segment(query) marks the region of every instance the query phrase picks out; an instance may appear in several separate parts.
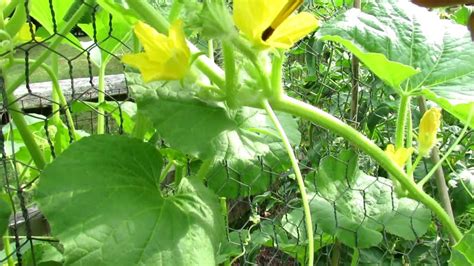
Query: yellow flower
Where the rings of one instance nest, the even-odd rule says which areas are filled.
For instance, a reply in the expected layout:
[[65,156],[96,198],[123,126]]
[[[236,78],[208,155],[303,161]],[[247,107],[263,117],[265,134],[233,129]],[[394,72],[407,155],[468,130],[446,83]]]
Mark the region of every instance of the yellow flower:
[[390,144],[386,148],[385,152],[399,167],[403,168],[408,159],[410,158],[414,150],[412,147],[408,148],[403,148],[395,149],[394,145]]
[[142,22],[138,22],[134,28],[135,33],[142,44],[145,52],[134,54],[128,54],[123,56],[122,61],[127,64],[139,69],[145,82],[160,80],[177,80],[181,79],[185,76],[189,69],[190,50],[186,43],[184,32],[182,27],[182,21],[178,20],[170,27],[168,36],[159,33],[150,26]]
[[233,18],[236,25],[243,33],[247,37],[256,45],[265,48],[271,47],[287,49],[292,47],[296,42],[317,28],[318,24],[317,20],[311,13],[304,12],[294,15],[291,14],[304,2],[301,0],[234,0],[234,4],[233,8],[234,12]]
[[418,140],[418,151],[419,155],[423,156],[427,156],[431,150],[437,143],[437,132],[440,126],[441,120],[441,109],[437,108],[432,108],[425,112],[420,122]]
[[[14,41],[17,43],[25,43],[33,40],[32,39],[32,38],[30,30],[30,24],[28,23],[24,23],[16,35],[15,34]],[[31,24],[32,29],[34,34],[36,31],[36,26],[33,24]],[[35,40],[37,41],[41,41],[44,39],[35,36]]]

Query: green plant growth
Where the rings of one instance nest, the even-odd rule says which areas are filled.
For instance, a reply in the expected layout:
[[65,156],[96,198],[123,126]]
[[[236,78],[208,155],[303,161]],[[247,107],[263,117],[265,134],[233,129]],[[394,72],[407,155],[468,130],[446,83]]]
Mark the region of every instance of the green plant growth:
[[[472,165],[472,129],[474,125],[474,63],[474,45],[466,28],[407,1],[362,1],[361,9],[346,9],[345,1],[248,1],[242,0],[168,1],[151,4],[146,0],[25,1],[0,1],[1,87],[11,120],[2,130],[5,141],[4,149],[10,168],[17,172],[18,184],[3,185],[0,196],[0,224],[6,256],[12,249],[6,227],[12,206],[25,204],[5,195],[15,194],[25,182],[33,184],[28,192],[51,226],[51,236],[58,244],[32,242],[30,250],[21,250],[27,262],[97,265],[233,265],[239,261],[257,263],[267,250],[274,249],[302,265],[322,263],[361,265],[377,262],[408,264],[432,263],[427,256],[440,239],[451,239],[452,253],[447,248],[435,259],[455,265],[471,264],[473,194],[468,170]],[[65,45],[87,55],[87,62],[98,68],[98,102],[66,101],[58,81],[62,70],[57,52]],[[45,70],[53,85],[51,117],[23,113],[13,92],[39,69]],[[362,63],[359,79],[366,79],[365,89],[383,92],[373,107],[361,102],[357,110],[369,112],[357,121],[345,121],[345,107],[338,104],[340,95],[350,96],[351,80],[344,77],[344,71],[352,67],[348,51]],[[113,59],[126,63],[125,74],[132,101],[106,101],[105,76]],[[92,110],[97,111],[97,136],[77,130],[72,115]],[[29,61],[27,75],[15,75],[22,60],[17,58],[19,49],[40,44],[49,47]],[[446,182],[436,170],[451,172],[450,184],[455,187],[452,196],[467,203],[452,210]],[[244,215],[234,216],[227,204],[247,198],[251,205]],[[123,130],[122,136],[106,134],[105,115],[110,115]],[[88,36],[89,42],[76,38],[71,32],[76,25]],[[37,30],[26,20],[31,16],[42,26]],[[410,255],[385,257],[411,248]],[[317,254],[331,246],[329,257],[323,258]],[[435,107],[424,112],[425,98]],[[448,198],[438,203],[435,191]],[[431,186],[432,175],[437,177],[438,187]],[[274,190],[286,195],[284,200],[274,195]],[[456,128],[456,137],[445,133]],[[15,265],[12,255],[5,263]],[[439,148],[443,156],[433,159]],[[320,53],[323,61],[316,60],[315,53]],[[303,38],[307,46],[297,46]],[[126,45],[131,42],[135,43],[130,51]],[[3,180],[14,178],[5,174]]]

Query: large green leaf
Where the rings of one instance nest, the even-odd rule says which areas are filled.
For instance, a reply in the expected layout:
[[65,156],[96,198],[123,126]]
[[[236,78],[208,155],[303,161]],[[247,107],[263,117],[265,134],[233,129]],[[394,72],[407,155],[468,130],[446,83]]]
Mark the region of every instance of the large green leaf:
[[[338,41],[349,48],[354,47],[364,53],[382,53],[390,60],[421,70],[419,74],[414,75],[402,85],[402,89],[421,93],[466,123],[470,109],[474,107],[474,91],[472,87],[474,80],[474,65],[471,60],[474,56],[474,45],[466,28],[451,21],[439,19],[438,15],[417,6],[408,1],[388,0],[381,1],[369,0],[363,7],[364,12],[354,9],[346,12],[332,21],[328,22],[319,30],[318,35],[322,38]],[[378,75],[377,69],[383,67],[390,67],[390,65],[383,65],[369,64],[366,65]],[[474,128],[474,121],[470,121],[470,125]]]
[[101,49],[99,50],[100,58],[91,53],[91,59],[99,67],[103,64],[107,64],[110,59],[116,54],[117,50],[125,44],[131,35],[133,24],[130,24],[126,18],[118,13],[114,13],[114,17],[104,10],[100,10],[95,16],[95,25],[91,24],[79,24],[79,26],[97,45]]
[[4,234],[7,230],[8,224],[9,224],[9,220],[11,213],[11,206],[10,201],[6,195],[4,194],[0,194],[0,239]]
[[82,140],[72,145],[44,170],[41,176],[36,197],[42,211],[50,222],[53,235],[64,245],[66,264],[95,265],[216,265],[216,255],[224,228],[217,197],[194,178],[184,178],[174,194],[166,197],[160,191],[159,177],[162,169],[162,157],[153,145],[147,144],[135,139],[119,136],[94,136]]
[[460,242],[459,242],[454,246],[449,263],[449,265],[459,266],[470,265],[474,265],[474,227],[464,234],[464,235]]
[[[30,9],[30,15],[38,21],[46,30],[50,35],[56,33],[55,30],[58,31],[65,22],[65,17],[70,7],[74,1],[72,0],[53,0],[51,1],[54,13],[51,10],[50,4],[50,0],[31,0]],[[66,36],[66,41],[63,43],[69,44],[73,47],[80,49],[80,42],[73,34],[69,33]],[[53,18],[52,14],[54,14],[54,18]]]
[[383,239],[382,230],[409,240],[413,240],[421,236],[426,232],[431,221],[431,215],[428,209],[416,202],[408,198],[398,199],[393,191],[393,183],[387,179],[369,176],[358,169],[358,162],[357,155],[351,151],[344,151],[337,157],[327,157],[322,159],[319,167],[319,171],[308,176],[308,180],[314,182],[309,184],[310,196],[310,206],[316,222],[324,232],[335,236],[348,246],[360,248],[366,248],[378,245]]
[[[253,160],[258,156],[275,153],[272,148],[282,148],[282,146],[275,147],[271,145],[281,142],[275,129],[268,116],[262,110],[245,107],[235,110],[229,110],[221,104],[207,103],[196,98],[191,90],[187,88],[165,86],[161,88],[155,89],[134,85],[133,90],[138,106],[138,111],[147,114],[160,134],[172,147],[190,155],[203,159],[213,158],[218,161],[230,159]],[[284,114],[278,114],[292,144],[298,144],[300,140],[300,135],[296,121],[291,116]]]

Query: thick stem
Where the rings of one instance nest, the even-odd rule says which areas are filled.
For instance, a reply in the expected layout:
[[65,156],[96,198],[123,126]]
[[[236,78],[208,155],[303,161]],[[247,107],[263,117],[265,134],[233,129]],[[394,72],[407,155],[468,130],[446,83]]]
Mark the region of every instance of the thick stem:
[[223,41],[222,44],[224,59],[225,74],[226,80],[225,86],[226,96],[228,106],[232,109],[237,107],[236,100],[236,90],[235,92],[236,84],[236,77],[237,77],[235,61],[234,49],[231,43],[227,41]]
[[405,139],[406,121],[407,117],[408,109],[410,106],[410,96],[404,95],[402,95],[400,101],[400,102],[397,119],[396,136],[395,145],[397,150],[398,149],[403,148],[405,145]]
[[283,71],[283,66],[285,55],[284,57],[284,52],[280,51],[280,53],[279,53],[273,57],[272,64],[271,82],[271,86],[273,91],[273,96],[277,98],[283,97],[284,93],[282,82]]
[[[72,17],[68,18],[67,22],[64,25],[53,38],[51,43],[48,47],[36,60],[37,61],[30,66],[30,73],[32,73],[47,59],[48,59],[53,50],[54,52],[58,46],[63,40],[63,36],[67,35],[83,16],[91,7],[96,0],[84,0],[84,1],[77,10]],[[10,94],[25,81],[25,77],[26,76],[22,75],[6,87],[7,94]]]
[[338,134],[356,146],[376,160],[390,175],[400,182],[403,186],[410,194],[414,198],[418,200],[429,208],[435,213],[446,228],[454,237],[457,242],[462,238],[462,234],[452,219],[437,202],[416,185],[390,158],[386,155],[384,151],[358,131],[329,114],[313,106],[287,96],[278,101],[271,104],[277,110],[283,111],[309,120]]
[[282,141],[290,159],[296,178],[300,193],[303,207],[308,244],[308,265],[312,266],[314,261],[314,238],[313,227],[310,208],[309,201],[304,183],[304,180],[299,167],[298,162],[290,142],[287,136],[285,131],[277,117],[268,101],[265,100],[263,103],[263,107],[266,111],[270,118],[280,135]]
[[7,95],[9,107],[8,105],[8,111],[10,115],[22,138],[23,142],[27,148],[37,168],[41,170],[46,166],[46,161],[44,158],[42,151],[35,140],[34,136],[30,130],[16,99],[13,95]]
[[102,63],[99,69],[99,73],[98,92],[98,103],[97,130],[97,134],[100,135],[105,133],[105,118],[106,114],[102,104],[105,103],[105,81],[106,67],[107,63]]
[[207,159],[203,161],[198,171],[197,176],[199,180],[206,180],[207,176],[207,175],[213,164],[213,159]]
[[35,140],[34,136],[30,130],[16,99],[13,95],[5,92],[6,85],[7,85],[3,77],[5,73],[4,69],[1,69],[0,74],[0,91],[2,92],[4,99],[4,106],[8,108],[8,112],[10,115],[22,138],[24,143],[30,154],[37,168],[41,170],[46,166],[46,161],[44,158],[43,153]]
[[168,21],[172,23],[173,22],[178,18],[181,12],[183,5],[182,1],[180,0],[174,0],[168,17]]

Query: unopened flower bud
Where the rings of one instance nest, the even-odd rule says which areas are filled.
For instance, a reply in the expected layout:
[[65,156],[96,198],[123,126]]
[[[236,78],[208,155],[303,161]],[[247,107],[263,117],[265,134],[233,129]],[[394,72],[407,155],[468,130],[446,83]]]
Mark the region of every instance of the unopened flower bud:
[[420,122],[418,140],[418,151],[419,155],[423,156],[427,156],[430,152],[432,148],[436,145],[437,141],[437,131],[439,130],[441,119],[441,109],[437,108],[431,108],[424,114]]

